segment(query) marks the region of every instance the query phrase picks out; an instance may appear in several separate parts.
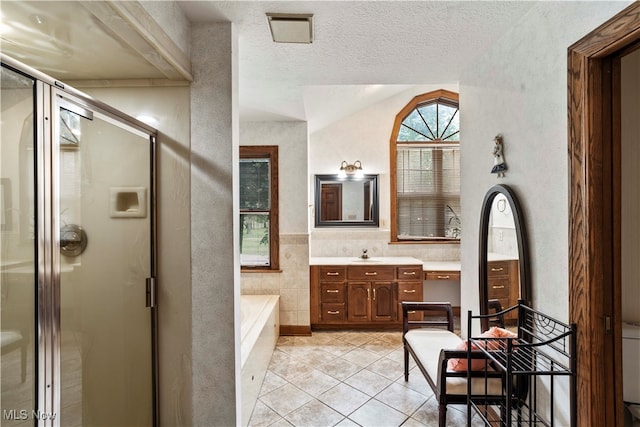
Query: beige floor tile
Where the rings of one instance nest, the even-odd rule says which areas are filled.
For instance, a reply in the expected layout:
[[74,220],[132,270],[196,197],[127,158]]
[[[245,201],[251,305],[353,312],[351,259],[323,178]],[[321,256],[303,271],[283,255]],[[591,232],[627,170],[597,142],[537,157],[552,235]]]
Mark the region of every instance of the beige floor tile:
[[339,339],[334,339],[329,341],[325,344],[323,349],[327,352],[334,355],[339,356],[343,355],[355,349],[356,346],[347,342],[343,341]]
[[433,396],[433,392],[430,386],[425,378],[421,372],[416,366],[409,373],[409,379],[405,383],[404,376],[400,377],[396,382],[407,387],[424,395],[427,397]]
[[390,407],[379,401],[372,399],[355,411],[349,418],[364,427],[371,426],[377,426],[381,427],[386,426],[400,426],[408,417],[408,416]]
[[386,356],[395,350],[399,348],[398,344],[387,342],[389,341],[378,339],[372,339],[359,347],[363,349],[371,352],[381,357]]
[[301,360],[296,358],[290,357],[292,358],[284,359],[277,363],[271,363],[269,370],[286,380],[289,381],[296,377],[304,374],[309,372],[313,368],[308,365]]
[[338,358],[329,362],[316,365],[314,367],[331,376],[341,381],[342,381],[351,376],[362,369],[362,367],[343,359]]
[[376,399],[397,410],[409,416],[411,415],[426,402],[427,397],[417,392],[397,383],[394,383],[375,396]]
[[269,393],[269,392],[278,388],[286,384],[287,382],[286,380],[270,371],[267,371],[260,390],[260,396]]
[[353,350],[341,356],[341,358],[353,363],[361,367],[365,367],[373,363],[378,360],[381,356],[364,349],[360,347],[358,347]]
[[369,396],[344,383],[342,383],[329,390],[318,397],[318,399],[337,411],[346,416],[350,414],[370,399]]
[[404,368],[402,363],[384,357],[366,367],[371,371],[379,374],[391,380],[395,381],[400,378],[404,378]]
[[360,425],[353,421],[348,418],[344,418],[341,422],[335,425],[335,427],[360,427]]
[[291,412],[297,409],[306,403],[313,399],[313,397],[291,384],[287,384],[262,396],[260,399],[263,403],[283,417],[287,415]]
[[340,381],[318,370],[314,369],[309,372],[293,379],[291,383],[312,396],[316,397],[339,384]]
[[358,346],[363,344],[371,340],[374,335],[372,333],[363,331],[352,331],[344,334],[339,339],[345,342]]
[[314,399],[291,413],[285,417],[287,421],[296,426],[333,426],[345,418],[344,416],[318,400]]
[[273,410],[267,406],[260,400],[258,400],[253,410],[249,423],[249,427],[257,427],[270,426],[275,422],[282,419],[280,415]]
[[374,396],[392,384],[392,381],[380,375],[365,369],[364,369],[344,380],[345,383],[350,385],[356,389],[361,391],[373,397]]

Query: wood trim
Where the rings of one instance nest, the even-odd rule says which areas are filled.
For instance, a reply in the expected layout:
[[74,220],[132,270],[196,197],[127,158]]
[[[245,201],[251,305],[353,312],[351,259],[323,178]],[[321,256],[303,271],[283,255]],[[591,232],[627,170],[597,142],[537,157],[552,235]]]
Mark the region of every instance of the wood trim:
[[[270,160],[270,192],[271,202],[269,227],[270,249],[270,270],[279,270],[279,210],[279,189],[278,184],[279,178],[278,167],[279,163],[278,156],[278,145],[265,145],[263,146],[239,146],[239,158],[266,158]],[[254,270],[265,270],[263,266],[253,267],[241,266],[241,272],[248,272]]]
[[[620,294],[620,283],[615,280],[616,263],[615,250],[616,239],[614,232],[616,187],[619,183],[614,176],[616,156],[614,147],[620,142],[612,107],[617,99],[615,91],[618,87],[613,78],[613,56],[622,49],[640,39],[640,3],[634,3],[569,48],[568,53],[569,157],[570,184],[569,193],[569,321],[577,323],[578,366],[577,373],[577,409],[574,413],[578,426],[613,426],[622,424],[622,401],[621,358],[615,338],[615,331],[620,329],[620,318],[616,315],[614,297]],[[614,333],[604,331],[605,316],[610,316],[614,319]]]
[[280,325],[280,336],[311,336],[312,334],[310,325]]
[[[438,90],[418,95],[413,98],[396,116],[390,138],[390,238],[390,242],[393,243],[399,242],[398,238],[397,213],[397,177],[396,164],[397,148],[396,150],[397,137],[401,124],[405,117],[418,105],[429,101],[441,99],[454,102],[458,105],[459,97],[457,93],[442,89]],[[443,243],[450,242],[459,244],[459,241],[453,241],[423,240],[421,241],[411,241],[411,243],[426,243],[430,242],[439,243]]]

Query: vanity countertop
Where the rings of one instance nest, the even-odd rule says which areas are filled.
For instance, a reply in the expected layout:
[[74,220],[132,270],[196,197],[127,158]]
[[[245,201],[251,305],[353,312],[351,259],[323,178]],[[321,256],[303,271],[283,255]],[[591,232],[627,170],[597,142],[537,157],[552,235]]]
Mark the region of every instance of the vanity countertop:
[[490,252],[488,253],[487,254],[487,261],[503,261],[518,260],[518,256],[515,256],[498,253]]
[[312,257],[308,260],[310,265],[351,265],[355,266],[366,265],[370,265],[374,266],[379,265],[423,265],[422,261],[416,258],[410,257],[395,257],[391,256],[389,257],[373,257],[366,259],[362,259],[358,257]]
[[423,271],[460,271],[461,265],[459,261],[425,261],[421,264],[423,264]]

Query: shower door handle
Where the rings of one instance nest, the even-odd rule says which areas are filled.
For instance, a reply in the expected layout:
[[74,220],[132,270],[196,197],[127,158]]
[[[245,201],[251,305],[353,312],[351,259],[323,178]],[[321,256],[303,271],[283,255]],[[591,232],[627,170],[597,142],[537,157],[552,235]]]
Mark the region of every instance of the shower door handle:
[[156,283],[155,278],[151,277],[146,278],[146,307],[150,308],[154,308],[156,305]]
[[60,251],[64,256],[73,257],[78,256],[83,253],[86,248],[88,241],[87,233],[80,226],[73,224],[69,224],[62,227],[60,231]]

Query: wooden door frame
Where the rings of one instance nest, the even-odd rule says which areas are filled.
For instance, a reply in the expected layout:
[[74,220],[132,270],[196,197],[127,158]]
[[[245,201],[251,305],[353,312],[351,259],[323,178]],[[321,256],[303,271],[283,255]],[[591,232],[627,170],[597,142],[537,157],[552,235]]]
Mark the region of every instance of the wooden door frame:
[[[568,50],[568,92],[569,114],[568,118],[569,146],[569,310],[570,321],[577,323],[578,367],[577,372],[577,426],[621,426],[623,419],[621,357],[621,296],[620,281],[614,276],[619,275],[619,248],[620,240],[618,199],[620,182],[615,164],[619,166],[620,122],[615,112],[619,110],[619,82],[615,82],[617,54],[640,39],[640,1],[631,5],[573,45]],[[608,320],[610,324],[609,330],[605,324]]]

